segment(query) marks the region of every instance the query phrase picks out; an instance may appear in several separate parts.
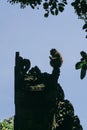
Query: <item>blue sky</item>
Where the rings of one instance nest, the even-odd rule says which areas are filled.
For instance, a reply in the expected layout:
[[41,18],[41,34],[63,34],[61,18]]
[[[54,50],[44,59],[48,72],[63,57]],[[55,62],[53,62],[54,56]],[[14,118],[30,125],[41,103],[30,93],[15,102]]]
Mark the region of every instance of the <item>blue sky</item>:
[[87,77],[84,78],[86,79],[80,80],[80,71],[75,70],[75,64],[80,58],[80,51],[84,50],[85,51],[87,52],[87,39],[85,39],[85,35],[86,35],[82,29],[81,28],[83,24],[83,21],[79,20],[73,9],[70,5],[66,6],[65,10],[64,12],[59,14],[59,16],[51,16],[51,15],[47,18],[43,18],[44,12],[42,9],[37,10],[33,10],[28,7],[24,9],[20,9],[19,5],[11,5],[5,1],[1,0],[0,3],[0,57],[1,60],[0,65],[0,120],[7,118],[13,115],[14,115],[14,74],[15,56],[15,52],[18,51],[20,52],[20,55],[31,60],[31,65],[33,66],[38,65],[42,72],[46,72],[51,73],[52,69],[49,64],[49,53],[50,49],[55,48],[60,51],[63,57],[64,62],[61,68],[61,75],[59,79],[59,83],[60,83],[65,93],[65,98],[69,100],[70,100],[74,107],[75,113],[75,114],[79,116],[82,125],[84,130],[86,130],[87,126],[87,105],[86,101],[87,97]]

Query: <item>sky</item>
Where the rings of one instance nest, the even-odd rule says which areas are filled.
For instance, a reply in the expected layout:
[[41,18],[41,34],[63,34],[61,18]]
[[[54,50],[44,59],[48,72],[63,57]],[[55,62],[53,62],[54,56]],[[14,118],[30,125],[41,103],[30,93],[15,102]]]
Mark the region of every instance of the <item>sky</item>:
[[73,7],[70,6],[70,3],[66,6],[65,11],[57,16],[51,16],[51,14],[48,18],[44,18],[44,12],[41,8],[38,10],[32,10],[32,9],[28,7],[24,9],[20,9],[20,5],[11,5],[4,0],[5,1],[1,0],[0,3],[0,61],[0,114],[0,120],[13,116],[15,114],[14,95],[14,76],[15,56],[15,52],[20,52],[20,56],[30,59],[32,67],[36,65],[40,68],[42,72],[46,72],[51,73],[52,69],[50,65],[49,64],[49,59],[50,51],[52,48],[56,48],[62,55],[63,59],[63,64],[61,68],[61,72],[60,77],[58,82],[60,83],[64,91],[65,95],[65,99],[68,99],[73,105],[75,113],[79,117],[84,130],[86,130],[87,126],[87,102],[86,104],[87,96],[87,75],[82,81],[80,78],[80,71],[76,70],[75,71],[75,66],[76,62],[80,60],[80,53],[82,50],[87,52],[87,39],[85,39],[85,33],[82,29],[84,22],[79,19],[78,18],[74,11]]

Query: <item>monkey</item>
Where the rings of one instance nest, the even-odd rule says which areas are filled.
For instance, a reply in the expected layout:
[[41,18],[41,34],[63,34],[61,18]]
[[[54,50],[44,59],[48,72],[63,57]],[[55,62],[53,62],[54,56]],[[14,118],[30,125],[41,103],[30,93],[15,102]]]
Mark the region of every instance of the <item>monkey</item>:
[[54,68],[61,67],[61,66],[63,62],[63,60],[61,54],[55,49],[51,49],[50,51],[50,55],[52,56],[49,56],[50,60],[50,65]]
[[50,55],[52,56],[49,56],[50,60],[50,64],[53,68],[53,70],[51,76],[53,81],[57,82],[58,79],[60,74],[60,67],[62,66],[63,60],[61,54],[55,49],[51,49],[50,51]]

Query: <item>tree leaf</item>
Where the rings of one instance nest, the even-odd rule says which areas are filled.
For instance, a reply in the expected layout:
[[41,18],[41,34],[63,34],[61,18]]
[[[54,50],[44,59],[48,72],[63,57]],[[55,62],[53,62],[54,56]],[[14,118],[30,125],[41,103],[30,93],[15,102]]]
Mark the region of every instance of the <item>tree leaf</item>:
[[45,12],[44,17],[48,17],[49,15],[49,13],[46,13]]
[[82,29],[87,29],[87,23],[85,24],[84,24]]
[[58,15],[58,9],[55,10],[55,15]]
[[80,78],[83,79],[86,75],[86,69],[82,68],[81,71]]
[[83,63],[81,62],[77,62],[75,66],[75,69],[81,69],[83,65]]
[[45,2],[43,5],[44,10],[45,9],[48,9],[48,3]]
[[59,3],[58,5],[64,7],[62,6],[66,6],[62,3]]
[[54,15],[54,11],[52,10],[51,9],[51,14]]
[[64,7],[63,6],[59,6],[59,11],[62,12],[64,11]]
[[83,58],[86,58],[87,56],[86,52],[82,51],[80,53]]

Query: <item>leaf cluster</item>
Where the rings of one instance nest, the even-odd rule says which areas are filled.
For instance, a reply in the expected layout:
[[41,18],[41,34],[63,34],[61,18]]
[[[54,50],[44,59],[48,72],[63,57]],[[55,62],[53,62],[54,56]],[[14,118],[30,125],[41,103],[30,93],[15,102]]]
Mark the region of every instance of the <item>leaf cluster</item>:
[[43,15],[46,17],[50,16],[48,15],[50,14],[54,15],[58,15],[58,12],[63,12],[64,8],[67,3],[67,1],[65,0],[60,1],[62,0],[8,0],[8,2],[12,3],[10,4],[20,3],[20,7],[22,8],[26,8],[24,7],[29,6],[33,9],[35,9],[36,6],[38,10],[39,8],[39,7],[42,3],[43,9],[44,9],[46,13]]
[[57,0],[47,0],[43,3],[43,7],[46,12],[44,15],[46,17],[50,16],[48,15],[50,14],[54,15],[58,15],[59,12],[63,12],[64,10],[65,5],[67,4],[66,0],[61,1],[61,2]]
[[0,123],[0,130],[13,130],[13,118],[8,118],[10,119],[6,119],[1,122]]
[[[85,24],[84,24],[82,29],[85,29],[86,33],[87,31],[87,0],[76,0],[70,4],[74,7],[76,13],[80,19],[84,20]],[[87,39],[87,34],[86,37]]]
[[81,69],[80,79],[81,78],[82,79],[86,76],[87,68],[87,53],[83,51],[80,52],[80,53],[82,57],[78,63],[77,61],[75,68],[77,69]]
[[33,9],[35,9],[35,7],[38,7],[36,6],[41,5],[42,0],[8,0],[9,3],[13,4],[17,3],[15,4],[20,3],[20,7],[23,8],[27,7],[25,6],[29,6]]
[[[63,129],[68,130],[83,130],[82,125],[81,127],[80,121],[77,115],[75,115],[73,106],[72,105],[69,100],[62,100],[64,101],[59,101],[57,105],[57,112],[55,116],[56,116],[56,118],[57,128],[53,130],[65,130]],[[68,121],[68,126],[67,124]]]
[[[8,0],[8,2],[12,4],[19,3],[20,3],[20,7],[22,8],[26,8],[24,7],[29,6],[33,9],[37,8],[38,10],[41,4],[43,8],[44,11],[45,9],[44,17],[48,17],[50,15],[48,14],[56,15],[56,16],[60,13],[58,12],[63,12],[64,10],[66,4],[67,6],[67,0]],[[87,0],[73,0],[75,1],[70,4],[74,7],[74,9],[79,18],[84,20],[85,22],[85,23],[82,28],[82,29],[86,31],[84,32],[87,32]],[[87,34],[86,37],[87,39]]]

